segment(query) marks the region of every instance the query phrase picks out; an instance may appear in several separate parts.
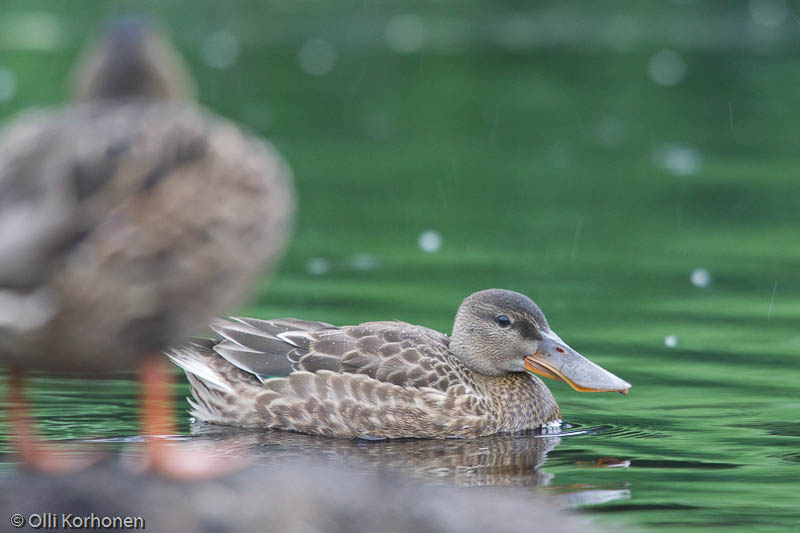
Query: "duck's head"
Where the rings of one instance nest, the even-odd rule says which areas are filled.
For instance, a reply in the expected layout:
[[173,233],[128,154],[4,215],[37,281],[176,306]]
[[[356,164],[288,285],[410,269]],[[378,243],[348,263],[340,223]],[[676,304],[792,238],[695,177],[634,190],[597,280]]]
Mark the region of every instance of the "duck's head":
[[489,289],[472,294],[463,301],[456,314],[451,341],[451,351],[471,369],[490,376],[499,376],[512,372],[529,372],[564,381],[576,390],[586,392],[616,391],[627,395],[630,384],[588,360],[570,347],[555,333],[551,330],[544,315],[537,305],[527,296],[511,291],[499,289]]
[[73,85],[74,99],[81,101],[109,99],[190,100],[194,98],[194,90],[190,76],[181,58],[153,21],[143,17],[131,15],[112,19],[108,24],[102,36],[89,45],[78,65]]

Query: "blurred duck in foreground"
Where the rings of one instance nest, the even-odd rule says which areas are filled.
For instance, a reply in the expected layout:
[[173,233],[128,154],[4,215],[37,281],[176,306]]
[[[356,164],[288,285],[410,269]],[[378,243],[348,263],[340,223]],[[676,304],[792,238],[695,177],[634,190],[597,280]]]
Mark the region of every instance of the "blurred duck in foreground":
[[[141,370],[143,429],[149,436],[170,433],[169,366],[160,351],[206,324],[210,317],[237,302],[248,286],[278,260],[289,232],[294,199],[287,167],[269,145],[240,131],[234,124],[192,105],[192,85],[178,56],[147,20],[130,17],[111,22],[106,34],[89,49],[76,76],[76,102],[64,109],[27,111],[0,132],[0,359],[10,371],[11,438],[26,464],[54,472],[69,468],[37,440],[26,412],[21,374],[29,369],[89,376],[134,368]],[[195,464],[157,438],[149,440],[150,464],[161,472],[190,475]]]
[[472,294],[462,302],[456,315],[451,337],[430,329],[401,322],[371,322],[353,326],[336,327],[330,324],[289,319],[264,320],[237,318],[232,321],[217,320],[210,325],[218,337],[214,340],[196,340],[168,350],[169,357],[186,372],[192,387],[192,415],[203,421],[236,426],[273,428],[338,437],[389,438],[431,438],[470,437],[529,430],[560,419],[560,411],[552,394],[535,374],[564,381],[577,391],[616,391],[626,395],[631,385],[581,356],[551,330],[541,309],[528,297],[508,290],[490,289]]
[[311,461],[304,456],[301,463],[284,457],[283,464],[265,467],[256,464],[233,475],[190,483],[182,483],[133,473],[114,463],[104,463],[71,476],[55,477],[21,471],[0,477],[0,512],[8,516],[36,516],[46,509],[45,518],[52,517],[64,529],[92,529],[93,520],[100,522],[102,517],[130,517],[141,525],[128,528],[150,531],[185,531],[229,533],[247,531],[270,533],[298,532],[397,533],[527,533],[535,532],[588,533],[603,531],[586,516],[573,514],[564,509],[562,498],[536,497],[528,490],[485,487],[479,490],[438,487],[406,480],[390,473],[379,475]]

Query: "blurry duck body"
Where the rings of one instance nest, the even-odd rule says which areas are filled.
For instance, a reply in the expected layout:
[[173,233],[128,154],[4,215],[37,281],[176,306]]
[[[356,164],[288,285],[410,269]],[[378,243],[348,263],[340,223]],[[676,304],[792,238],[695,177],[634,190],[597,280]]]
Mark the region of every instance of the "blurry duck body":
[[201,421],[235,426],[273,428],[344,438],[432,438],[473,437],[530,430],[561,419],[559,407],[544,383],[532,373],[564,381],[578,391],[617,391],[626,395],[631,385],[580,355],[554,333],[538,306],[528,297],[509,290],[489,289],[469,295],[458,308],[451,336],[424,327],[401,322],[374,322],[338,327],[329,324],[292,319],[261,320],[246,318],[214,321],[210,326],[218,338],[194,341],[169,349],[168,356],[186,372],[192,387],[191,414]]
[[178,57],[147,21],[131,18],[114,21],[106,35],[89,49],[76,77],[76,103],[58,110],[35,110],[22,114],[0,133],[0,359],[11,368],[73,371],[85,375],[132,368],[139,360],[203,326],[209,317],[237,302],[249,285],[277,261],[289,231],[293,202],[288,168],[267,143],[243,133],[238,127],[191,104],[192,86]]
[[[233,124],[193,105],[191,85],[179,58],[146,20],[126,17],[111,24],[105,36],[89,49],[76,76],[76,102],[62,109],[27,111],[0,132],[0,361],[10,369],[8,397],[11,443],[27,465],[50,473],[74,470],[95,459],[84,454],[56,454],[36,436],[26,405],[21,374],[30,369],[90,376],[136,368],[140,369],[142,433],[153,436],[173,433],[168,364],[159,350],[203,326],[210,316],[236,302],[251,283],[277,261],[288,235],[294,202],[288,169],[268,144],[244,133]],[[147,468],[181,479],[212,476],[236,466],[234,461],[216,462],[208,455],[168,445],[162,438],[147,439]]]

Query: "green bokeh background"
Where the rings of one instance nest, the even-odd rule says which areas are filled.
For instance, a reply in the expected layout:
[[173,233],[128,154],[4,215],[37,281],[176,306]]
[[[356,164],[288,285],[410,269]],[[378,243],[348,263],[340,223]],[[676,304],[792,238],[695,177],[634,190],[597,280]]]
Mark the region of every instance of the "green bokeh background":
[[[569,423],[614,429],[563,440],[543,468],[554,475],[549,491],[564,492],[577,485],[630,492],[630,497],[583,509],[608,525],[627,524],[648,529],[796,530],[800,523],[800,422],[800,181],[800,5],[783,1],[503,2],[186,1],[132,2],[0,0],[0,68],[14,75],[14,95],[0,101],[0,118],[32,105],[57,104],[66,100],[70,68],[85,42],[107,15],[131,10],[153,13],[164,23],[196,76],[200,103],[272,140],[294,169],[300,205],[294,239],[278,272],[257,287],[249,306],[236,312],[261,317],[292,316],[343,324],[383,318],[405,320],[448,331],[459,300],[474,290],[500,286],[529,294],[542,306],[554,329],[572,346],[635,385],[629,397],[576,394],[563,384],[549,382]],[[134,386],[126,380],[95,384],[41,379],[33,392],[52,438],[136,435]],[[297,56],[304,45],[320,38],[336,56],[327,74],[305,73]],[[221,30],[235,37],[239,51],[224,70],[209,65],[211,36]],[[417,239],[426,230],[437,231],[443,243],[435,253],[422,252]],[[630,460],[628,468],[588,469],[583,466],[603,456]],[[689,278],[696,269],[707,269],[710,283],[694,285]],[[673,85],[657,84],[664,68],[678,78]],[[398,40],[418,49],[403,53],[389,46]],[[664,51],[678,63],[658,66]]]

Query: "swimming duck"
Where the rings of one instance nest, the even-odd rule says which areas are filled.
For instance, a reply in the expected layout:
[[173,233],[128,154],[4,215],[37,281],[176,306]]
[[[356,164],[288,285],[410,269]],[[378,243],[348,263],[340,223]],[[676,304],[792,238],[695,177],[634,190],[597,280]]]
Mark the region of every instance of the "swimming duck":
[[[113,21],[104,37],[91,47],[78,70],[75,103],[62,109],[29,111],[12,122],[0,134],[0,359],[11,370],[10,390],[17,447],[29,464],[57,469],[33,440],[24,407],[21,374],[27,369],[95,375],[138,367],[142,371],[144,426],[145,434],[169,434],[167,381],[171,367],[160,351],[206,324],[213,315],[237,302],[251,283],[276,263],[289,233],[293,196],[288,168],[271,146],[239,129],[236,125],[191,103],[191,82],[179,57],[151,23],[143,19],[130,17]],[[176,463],[162,451],[151,453],[157,467]]]
[[211,322],[216,339],[191,341],[170,349],[166,354],[185,371],[191,385],[191,414],[201,421],[237,426],[274,428],[343,438],[428,438],[473,437],[534,429],[561,417],[555,398],[536,374],[564,381],[577,391],[617,391],[626,395],[631,385],[580,355],[553,332],[540,308],[528,297],[509,290],[491,289],[474,293],[463,301],[457,311],[451,337],[425,327],[401,322],[370,322],[358,325],[338,327],[325,323],[292,319],[260,320],[245,317]]

